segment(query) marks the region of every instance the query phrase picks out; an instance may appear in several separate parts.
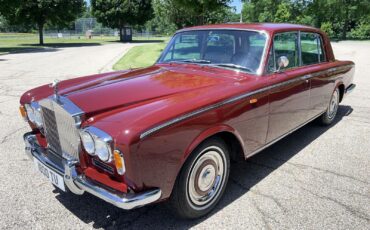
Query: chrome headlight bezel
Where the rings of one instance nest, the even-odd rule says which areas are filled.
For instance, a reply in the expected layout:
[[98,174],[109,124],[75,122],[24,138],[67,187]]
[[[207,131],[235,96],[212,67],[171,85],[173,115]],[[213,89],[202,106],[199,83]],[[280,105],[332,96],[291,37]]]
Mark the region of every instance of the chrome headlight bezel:
[[24,105],[26,110],[28,120],[33,123],[35,122],[35,116],[34,111],[30,104],[26,104]]
[[43,129],[44,125],[43,117],[42,117],[40,105],[36,102],[31,102],[31,104],[26,104],[24,105],[26,110],[28,120],[35,125],[36,125],[37,128],[42,129]]
[[37,127],[41,129],[42,128],[44,127],[44,124],[41,112],[41,109],[39,108],[34,108],[35,121],[34,123]]
[[84,130],[83,129],[80,133],[80,136],[82,144],[86,152],[91,155],[93,156],[97,155],[95,153],[95,142],[93,136],[88,132]]
[[112,156],[111,149],[108,143],[107,143],[100,139],[95,139],[95,153],[99,158],[101,160],[105,162],[111,162],[113,157]]
[[112,137],[103,131],[93,126],[88,126],[90,127],[85,128],[80,132],[81,139],[82,141],[82,135],[86,134],[83,132],[85,132],[91,136],[94,142],[94,153],[89,153],[85,147],[84,145],[84,148],[87,153],[92,156],[96,156],[101,160],[104,162],[109,163],[113,160],[112,149]]

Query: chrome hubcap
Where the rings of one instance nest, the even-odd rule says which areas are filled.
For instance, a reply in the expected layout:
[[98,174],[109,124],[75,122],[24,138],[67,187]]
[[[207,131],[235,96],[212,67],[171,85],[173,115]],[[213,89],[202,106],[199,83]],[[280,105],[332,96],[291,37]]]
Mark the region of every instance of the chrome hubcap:
[[339,101],[339,97],[337,89],[336,92],[335,90],[333,94],[328,109],[328,115],[329,119],[333,119],[335,117],[338,107]]
[[188,193],[188,197],[192,205],[196,208],[206,208],[213,203],[214,199],[219,193],[221,189],[224,182],[225,172],[225,162],[226,160],[222,150],[215,146],[210,147],[202,151],[199,158],[194,162],[191,170],[189,174],[187,187]]
[[216,169],[211,165],[206,165],[202,170],[198,179],[198,184],[199,190],[204,191],[208,191],[214,183],[216,174]]

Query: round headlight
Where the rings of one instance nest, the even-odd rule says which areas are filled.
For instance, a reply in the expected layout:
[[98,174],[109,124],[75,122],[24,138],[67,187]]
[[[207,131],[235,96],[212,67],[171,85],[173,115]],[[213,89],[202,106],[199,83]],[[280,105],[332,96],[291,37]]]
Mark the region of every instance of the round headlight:
[[86,131],[82,131],[80,134],[81,138],[84,148],[88,154],[93,155],[95,155],[95,145],[93,137],[87,132]]
[[35,114],[33,108],[28,104],[26,104],[25,107],[27,112],[27,116],[30,122],[31,121],[33,124],[35,121]]
[[43,121],[41,113],[38,109],[34,109],[33,112],[34,110],[34,116],[35,124],[38,126],[36,127],[42,128],[43,126]]
[[101,160],[107,162],[111,161],[111,154],[110,149],[107,143],[99,139],[95,139],[95,152]]

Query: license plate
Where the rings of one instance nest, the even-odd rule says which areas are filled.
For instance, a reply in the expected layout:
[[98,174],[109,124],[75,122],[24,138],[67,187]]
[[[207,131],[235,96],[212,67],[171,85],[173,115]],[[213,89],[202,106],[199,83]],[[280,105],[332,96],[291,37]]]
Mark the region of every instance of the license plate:
[[35,158],[34,159],[34,163],[37,171],[38,171],[42,174],[53,184],[65,192],[65,186],[63,177],[59,174],[55,172],[47,167],[45,165]]

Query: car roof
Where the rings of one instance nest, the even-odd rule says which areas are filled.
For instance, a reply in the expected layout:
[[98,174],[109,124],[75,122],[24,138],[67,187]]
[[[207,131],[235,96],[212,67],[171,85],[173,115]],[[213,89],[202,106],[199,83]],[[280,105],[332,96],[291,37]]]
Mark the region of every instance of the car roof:
[[316,32],[321,33],[320,30],[317,29],[313,27],[302,25],[286,23],[227,23],[225,24],[216,24],[197,26],[182,29],[177,32],[180,32],[194,30],[198,30],[219,29],[241,29],[250,30],[265,31],[271,33],[279,32],[284,31],[300,30]]

